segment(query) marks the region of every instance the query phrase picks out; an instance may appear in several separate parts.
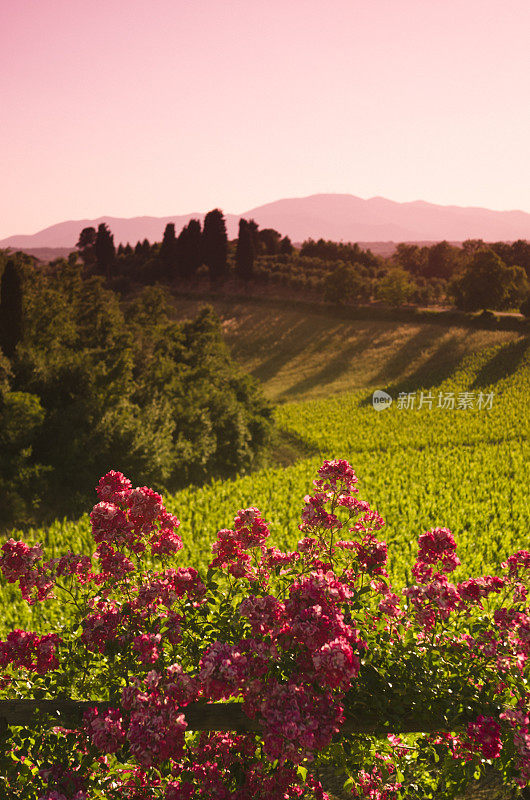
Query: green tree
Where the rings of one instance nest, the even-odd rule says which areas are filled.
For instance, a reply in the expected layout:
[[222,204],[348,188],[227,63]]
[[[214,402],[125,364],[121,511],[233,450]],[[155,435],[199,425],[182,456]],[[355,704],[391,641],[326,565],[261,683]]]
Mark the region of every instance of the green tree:
[[392,257],[393,261],[400,267],[413,275],[420,275],[425,274],[429,250],[426,248],[420,248],[417,244],[399,243]]
[[9,360],[14,357],[17,346],[22,339],[24,326],[22,277],[19,269],[13,260],[8,260],[3,271],[0,286],[0,348]]
[[214,209],[206,214],[204,222],[202,238],[203,260],[209,270],[211,282],[219,282],[224,280],[227,274],[227,257],[228,243],[225,219],[222,211],[218,209]]
[[330,302],[342,304],[343,303],[355,305],[368,299],[369,295],[369,285],[364,275],[362,266],[340,263],[332,272],[327,274],[323,281],[324,299]]
[[11,392],[4,387],[0,392],[0,529],[14,524],[21,525],[36,523],[38,509],[44,497],[45,478],[51,469],[35,461],[33,449],[38,434],[43,424],[45,413],[38,397],[26,392]]
[[259,239],[262,244],[264,253],[267,255],[277,255],[280,251],[281,234],[274,229],[270,228],[259,230]]
[[238,237],[235,257],[236,265],[236,272],[238,277],[245,281],[249,280],[253,277],[254,257],[254,248],[252,234],[247,221],[244,219],[240,219],[239,224],[239,233]]
[[524,269],[529,280],[530,280],[530,242],[523,240],[517,240],[511,244],[511,259],[510,263],[513,265],[519,265]]
[[101,223],[98,227],[94,247],[94,251],[96,262],[96,266],[99,273],[105,275],[108,281],[111,275],[111,270],[115,260],[116,254],[114,243],[114,238],[106,223]]
[[139,483],[153,482],[161,489],[173,490],[192,482],[248,471],[257,461],[271,427],[271,410],[253,381],[238,373],[222,337],[221,324],[210,309],[188,323],[175,322],[163,290],[149,286],[122,310],[117,294],[105,287],[100,276],[84,277],[80,267],[62,260],[49,273],[37,272],[25,291],[24,308],[28,323],[12,364],[0,353],[0,425],[7,429],[0,432],[0,518],[3,507],[12,524],[31,522],[27,501],[33,489],[43,501],[38,512],[42,519],[60,514],[76,514],[89,499],[95,480],[111,467],[136,475]]
[[263,244],[260,237],[260,233],[258,223],[253,219],[249,219],[248,224],[249,230],[251,235],[255,254],[257,256],[263,254]]
[[379,300],[392,306],[399,306],[404,304],[411,298],[414,288],[410,280],[408,273],[403,270],[396,268],[392,268],[379,281],[376,288],[376,293]]
[[522,283],[520,271],[514,267],[507,266],[491,248],[485,248],[476,252],[462,276],[453,283],[451,290],[457,307],[466,311],[475,311],[481,309],[503,309],[515,301],[515,297],[524,290]]
[[95,247],[97,234],[95,227],[85,227],[80,233],[76,247],[80,252],[81,256],[86,267],[90,267],[94,265],[96,259],[95,252]]
[[450,279],[458,267],[461,251],[457,248],[452,246],[445,240],[430,247],[428,254],[428,259],[423,271],[423,275],[428,278],[435,278]]
[[289,237],[285,235],[282,239],[280,243],[280,252],[282,255],[286,255],[290,256],[293,252],[293,246],[291,241]]

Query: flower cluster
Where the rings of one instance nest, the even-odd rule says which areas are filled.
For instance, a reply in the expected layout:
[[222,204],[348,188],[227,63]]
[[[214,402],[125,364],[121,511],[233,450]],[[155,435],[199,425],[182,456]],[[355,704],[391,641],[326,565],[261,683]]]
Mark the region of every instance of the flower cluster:
[[59,667],[59,661],[57,655],[57,647],[62,643],[62,639],[56,634],[47,634],[41,637],[35,633],[17,629],[8,634],[6,641],[0,641],[0,667],[5,667],[10,664],[17,669],[22,668],[42,675]]
[[470,723],[467,728],[467,733],[471,745],[474,751],[480,753],[485,759],[497,758],[501,752],[502,746],[500,735],[500,726],[497,720],[491,717],[487,717],[480,715],[474,723]]
[[443,528],[435,528],[422,534],[418,540],[418,554],[417,561],[412,570],[413,575],[421,582],[427,582],[433,575],[436,567],[439,572],[446,573],[452,572],[461,563],[456,553],[456,542],[450,530]]
[[84,718],[85,726],[89,737],[93,745],[100,751],[106,754],[115,753],[122,745],[125,739],[125,731],[123,725],[123,718],[121,712],[116,709],[109,709],[100,714],[98,708],[93,708],[84,713]]
[[133,489],[130,481],[119,472],[111,471],[100,480],[97,490],[100,502],[95,505],[90,515],[93,536],[97,546],[97,554],[102,564],[102,571],[116,577],[124,571],[133,571],[134,566],[121,550],[140,555],[149,546],[153,555],[158,556],[172,555],[182,548],[182,540],[176,532],[180,524],[177,518],[165,509],[160,494],[147,487],[138,487]]
[[171,758],[177,760],[181,757],[184,751],[184,736],[187,726],[184,715],[178,707],[187,700],[186,694],[178,682],[172,681],[170,676],[166,683],[164,677],[155,671],[150,671],[143,683],[137,679],[134,685],[124,688],[122,695],[122,706],[131,715],[126,737],[132,754],[143,767],[159,764]]
[[2,546],[3,554],[0,558],[0,567],[4,576],[8,582],[13,583],[18,580],[22,596],[30,605],[53,596],[54,580],[44,565],[37,567],[37,562],[42,559],[42,546],[38,544],[32,547],[23,542],[10,539]]
[[296,764],[306,759],[312,760],[315,753],[329,744],[333,735],[338,732],[344,720],[342,707],[334,702],[331,693],[315,693],[305,685],[272,683],[267,686],[258,710],[265,723],[264,738],[264,747],[270,759],[278,759],[282,765],[288,760]]
[[526,709],[523,700],[519,703],[519,707],[514,709],[510,709],[500,714],[500,719],[506,721],[512,730],[513,741],[517,755],[515,765],[518,772],[517,784],[522,788],[530,784],[530,695],[526,695]]
[[261,554],[266,551],[265,542],[270,534],[267,524],[263,520],[258,509],[253,506],[239,511],[234,521],[234,529],[223,529],[218,532],[216,541],[212,546],[212,551],[216,556],[209,565],[209,569],[220,568],[227,568],[231,575],[237,578],[247,578],[254,581],[258,580],[258,571],[252,565],[252,555],[248,551],[258,550]]

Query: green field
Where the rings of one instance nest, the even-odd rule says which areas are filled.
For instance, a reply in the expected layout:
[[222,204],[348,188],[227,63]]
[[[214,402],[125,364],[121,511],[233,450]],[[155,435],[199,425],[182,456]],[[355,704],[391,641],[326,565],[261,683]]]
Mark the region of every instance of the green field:
[[[185,546],[178,563],[204,567],[209,559],[209,545],[219,528],[229,527],[238,508],[256,504],[270,523],[274,543],[289,549],[296,546],[300,509],[322,458],[347,458],[359,476],[360,495],[378,509],[387,522],[383,535],[389,543],[391,575],[398,584],[405,581],[414,555],[417,536],[433,525],[449,527],[458,539],[462,575],[476,575],[495,568],[513,550],[528,546],[530,515],[526,489],[530,485],[528,435],[530,428],[530,340],[515,333],[447,328],[438,326],[337,321],[319,314],[306,319],[301,312],[227,306],[219,308],[231,349],[243,367],[262,379],[266,395],[278,402],[276,415],[281,434],[276,453],[276,463],[295,462],[285,466],[273,466],[242,478],[187,489],[165,499],[168,507],[179,516]],[[491,409],[398,409],[396,401],[399,392],[417,392],[416,403],[421,389],[432,394],[436,406],[439,393],[472,391],[476,403],[479,393],[493,393]],[[88,517],[76,522],[57,522],[46,530],[34,530],[25,538],[45,543],[50,556],[67,549],[90,550]],[[62,611],[52,603],[32,611],[19,601],[13,586],[3,586],[3,630],[18,626],[44,627],[51,616],[59,620]],[[387,389],[394,399],[391,409],[375,412],[370,400],[374,388]],[[177,304],[178,316],[193,312],[193,303]]]

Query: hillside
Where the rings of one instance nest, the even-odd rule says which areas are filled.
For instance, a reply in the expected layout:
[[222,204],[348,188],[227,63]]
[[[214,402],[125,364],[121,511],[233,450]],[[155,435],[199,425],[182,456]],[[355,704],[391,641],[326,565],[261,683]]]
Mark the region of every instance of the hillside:
[[[268,305],[238,303],[228,300],[210,301],[221,318],[226,339],[234,357],[241,367],[259,379],[267,396],[278,403],[326,397],[353,390],[384,388],[405,381],[419,386],[438,382],[453,373],[466,357],[485,348],[516,341],[520,335],[511,331],[471,330],[465,327],[378,321],[350,321],[323,314],[310,314],[300,309],[289,309],[287,302]],[[177,318],[191,318],[205,302],[177,297],[173,300]]]
[[[262,378],[267,396],[282,401],[276,412],[281,435],[267,467],[244,477],[184,490],[166,500],[169,508],[180,518],[184,547],[178,563],[206,567],[210,544],[218,529],[230,526],[237,509],[256,504],[270,523],[275,543],[289,549],[296,545],[301,503],[323,458],[347,458],[359,476],[360,496],[372,502],[387,521],[383,537],[392,543],[391,574],[398,583],[404,583],[418,534],[433,526],[447,526],[456,534],[466,575],[498,570],[500,561],[522,544],[530,519],[526,490],[530,477],[527,432],[530,428],[528,405],[530,362],[529,339],[511,332],[477,331],[449,327],[339,321],[319,315],[306,318],[298,311],[264,314],[262,309],[218,305],[232,351],[241,365]],[[386,388],[396,400],[399,391],[430,391],[434,397],[451,392],[493,393],[492,409],[399,409],[395,401],[389,410],[377,414],[370,403],[373,388]],[[68,547],[78,552],[92,550],[88,517],[76,521],[58,521],[48,528],[29,532],[28,539],[43,542],[52,557]],[[3,586],[1,593],[6,609],[5,626],[27,622],[36,629],[46,624],[47,616],[61,617],[60,606],[30,609],[21,605],[13,586]],[[182,301],[175,307],[180,318],[193,314],[194,304]]]
[[[487,241],[530,239],[530,214],[522,211],[500,211],[471,207],[445,206],[419,201],[401,203],[379,197],[364,199],[348,194],[318,194],[303,198],[288,198],[239,212],[225,214],[229,238],[236,238],[239,218],[253,218],[261,228],[272,227],[297,242],[310,238],[369,243],[375,242],[430,241],[450,240],[460,241],[472,238],[481,238]],[[173,222],[178,232],[192,218],[204,219],[204,212],[162,217],[145,216],[128,219],[106,216],[90,219],[60,222],[34,234],[9,236],[0,241],[0,248],[12,247],[16,249],[74,247],[82,228],[106,223],[114,234],[115,243],[134,243],[145,238],[152,242],[161,240],[166,223]]]

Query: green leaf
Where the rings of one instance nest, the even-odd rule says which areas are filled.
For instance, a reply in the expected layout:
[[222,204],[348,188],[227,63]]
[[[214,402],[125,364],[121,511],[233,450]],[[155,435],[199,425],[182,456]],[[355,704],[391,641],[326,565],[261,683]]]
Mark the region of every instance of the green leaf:
[[304,767],[300,765],[297,768],[297,773],[301,778],[303,782],[305,782],[307,777],[307,768]]

